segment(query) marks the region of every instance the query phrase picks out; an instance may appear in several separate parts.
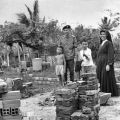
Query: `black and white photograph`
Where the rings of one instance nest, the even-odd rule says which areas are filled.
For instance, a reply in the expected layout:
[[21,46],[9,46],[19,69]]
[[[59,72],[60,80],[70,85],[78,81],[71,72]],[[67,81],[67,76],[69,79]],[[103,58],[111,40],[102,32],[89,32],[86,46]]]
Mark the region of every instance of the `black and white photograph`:
[[0,120],[120,120],[120,0],[0,0]]

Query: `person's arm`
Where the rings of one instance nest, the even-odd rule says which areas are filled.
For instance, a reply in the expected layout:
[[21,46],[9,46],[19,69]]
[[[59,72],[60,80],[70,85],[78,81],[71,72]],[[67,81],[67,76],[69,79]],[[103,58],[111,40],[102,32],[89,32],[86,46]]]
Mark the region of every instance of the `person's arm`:
[[64,73],[66,70],[66,63],[65,56],[63,55],[64,67]]
[[108,60],[107,64],[109,65],[113,65],[114,61],[114,51],[113,44],[110,42],[109,41],[108,48]]
[[74,42],[74,48],[77,48],[78,44],[77,46],[77,40],[75,36],[73,36]]
[[88,49],[87,53],[85,54],[84,52],[83,56],[85,56],[87,60],[90,60],[91,56],[91,49]]

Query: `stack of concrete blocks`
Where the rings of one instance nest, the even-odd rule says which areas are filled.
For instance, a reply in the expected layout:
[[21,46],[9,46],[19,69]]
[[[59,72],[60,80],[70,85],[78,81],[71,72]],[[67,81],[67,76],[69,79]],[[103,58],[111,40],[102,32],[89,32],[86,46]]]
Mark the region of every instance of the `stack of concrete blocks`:
[[[56,120],[99,120],[100,101],[99,90],[99,85],[97,79],[96,80],[96,75],[92,73],[86,73],[81,76],[83,79],[83,81],[74,82],[74,83],[68,85],[64,88],[59,90],[58,91],[56,94]],[[73,103],[70,107],[66,107],[68,104],[69,103]],[[73,91],[74,94],[70,94],[69,91]],[[70,96],[69,100],[67,97],[68,95]],[[71,102],[70,101],[70,98],[72,98],[74,98],[71,101]],[[67,114],[68,112],[70,113],[65,116],[66,112]]]
[[20,100],[21,96],[20,91],[9,91],[9,92],[1,94],[0,95],[0,111],[1,119],[0,120],[22,120],[22,115],[21,117],[19,106],[20,108]]
[[71,114],[76,111],[77,106],[76,105],[77,102],[76,101],[78,97],[77,98],[77,94],[75,90],[66,88],[63,88],[56,91],[56,97],[55,95],[56,99],[56,120],[70,120]]
[[79,110],[75,112],[71,115],[71,120],[99,120],[99,116],[100,104],[99,87],[98,80],[96,79],[96,75],[92,73],[88,73],[84,74],[80,77],[82,77],[84,82],[85,82],[84,85],[79,85],[78,90],[79,98],[78,96],[79,102]]

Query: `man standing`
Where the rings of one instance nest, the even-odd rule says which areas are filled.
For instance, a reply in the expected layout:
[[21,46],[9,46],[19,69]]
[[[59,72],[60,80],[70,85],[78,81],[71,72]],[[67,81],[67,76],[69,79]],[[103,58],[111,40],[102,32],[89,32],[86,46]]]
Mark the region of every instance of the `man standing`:
[[70,81],[72,81],[73,83],[74,79],[74,64],[75,50],[76,46],[77,47],[76,43],[76,39],[75,36],[72,35],[72,30],[70,25],[65,25],[67,26],[64,26],[62,30],[63,30],[64,36],[63,34],[62,38],[60,42],[60,45],[64,48],[64,52],[66,63],[65,79],[66,83],[67,81],[67,70],[69,70],[70,74]]

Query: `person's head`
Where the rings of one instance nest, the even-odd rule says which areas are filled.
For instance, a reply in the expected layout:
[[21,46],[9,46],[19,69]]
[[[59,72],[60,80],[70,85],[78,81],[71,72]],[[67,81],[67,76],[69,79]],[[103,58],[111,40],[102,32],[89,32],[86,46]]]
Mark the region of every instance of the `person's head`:
[[62,46],[58,46],[56,50],[57,54],[62,54],[63,52],[63,47]]
[[69,34],[71,33],[71,26],[69,25],[65,25],[67,26],[64,26],[62,30],[64,34],[68,35]]
[[82,46],[84,50],[86,50],[88,46],[88,42],[85,40],[82,41]]
[[106,40],[107,38],[107,40],[112,42],[111,35],[107,30],[101,30],[100,33],[100,43],[102,43],[102,41]]

